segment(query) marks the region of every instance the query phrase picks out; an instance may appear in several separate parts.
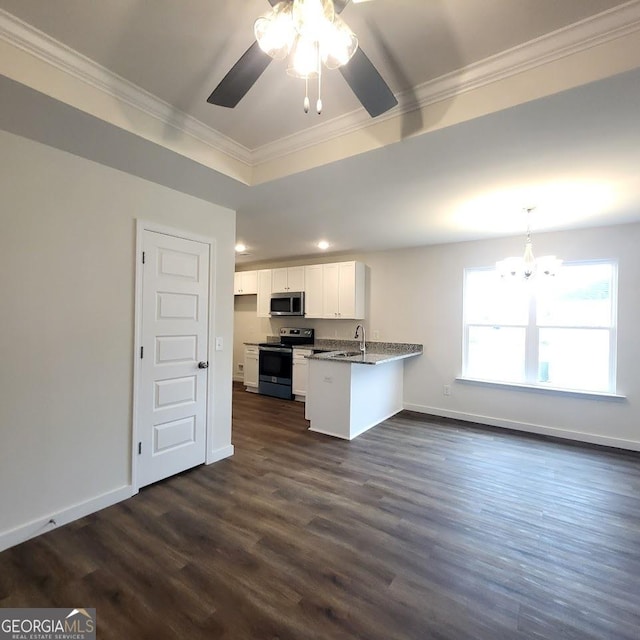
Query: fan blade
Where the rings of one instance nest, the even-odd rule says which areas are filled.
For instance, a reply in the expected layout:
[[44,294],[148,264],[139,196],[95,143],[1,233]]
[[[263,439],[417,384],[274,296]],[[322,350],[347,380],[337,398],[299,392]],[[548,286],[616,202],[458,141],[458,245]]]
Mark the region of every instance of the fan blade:
[[350,0],[334,0],[334,9],[337,14],[340,14],[350,2]]
[[339,67],[341,73],[361,103],[372,117],[380,115],[398,104],[397,100],[384,80],[362,49],[358,47],[354,55],[346,65]]
[[235,107],[265,70],[272,60],[259,46],[256,42],[246,51],[225,76],[206,101],[213,104],[230,108]]

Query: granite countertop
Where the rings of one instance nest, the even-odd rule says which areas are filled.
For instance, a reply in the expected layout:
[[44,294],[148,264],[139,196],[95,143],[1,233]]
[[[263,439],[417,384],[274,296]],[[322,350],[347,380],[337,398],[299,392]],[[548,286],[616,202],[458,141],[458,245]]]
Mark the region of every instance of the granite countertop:
[[[325,360],[340,362],[374,365],[421,355],[423,351],[423,345],[406,343],[367,342],[364,356],[359,350],[359,341],[353,340],[323,339],[316,339],[313,344],[303,345],[294,348],[311,350],[319,352],[306,357],[310,359]],[[264,342],[278,342],[278,337],[268,336]],[[259,342],[243,342],[248,346],[259,346]],[[339,355],[356,352],[356,355]]]
[[[358,341],[339,341],[319,340],[315,343],[322,343],[321,348],[332,348],[328,351],[308,356],[308,359],[312,359],[357,364],[375,365],[421,355],[423,351],[423,346],[419,344],[373,342],[367,342],[365,353],[360,353]],[[348,355],[356,352],[356,355]]]

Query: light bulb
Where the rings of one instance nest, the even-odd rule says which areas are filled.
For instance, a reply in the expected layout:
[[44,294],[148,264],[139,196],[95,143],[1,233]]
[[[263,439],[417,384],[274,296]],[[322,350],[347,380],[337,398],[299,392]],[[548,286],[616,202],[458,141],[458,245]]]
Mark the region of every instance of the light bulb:
[[254,25],[254,34],[261,49],[271,57],[275,59],[284,59],[289,55],[296,35],[293,23],[292,14],[292,5],[288,2],[280,2],[274,8],[267,17],[258,18]]
[[313,78],[317,76],[318,64],[318,47],[316,42],[299,36],[294,44],[287,71],[289,75],[300,78]]
[[313,40],[319,40],[322,33],[326,26],[334,21],[335,15],[334,5],[332,0],[294,0],[292,9],[293,23],[296,30],[301,36]]
[[324,32],[320,45],[324,64],[330,69],[335,69],[348,63],[357,50],[358,44],[358,39],[344,21],[337,15],[334,21]]

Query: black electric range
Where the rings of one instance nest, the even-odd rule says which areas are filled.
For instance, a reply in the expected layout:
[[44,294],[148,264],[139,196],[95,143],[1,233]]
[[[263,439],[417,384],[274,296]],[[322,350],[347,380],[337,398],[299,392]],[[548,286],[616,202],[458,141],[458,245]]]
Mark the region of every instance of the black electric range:
[[259,343],[259,370],[258,391],[262,394],[287,399],[293,399],[292,386],[293,364],[293,347],[314,344],[314,329],[300,328],[280,328],[280,342],[271,342]]

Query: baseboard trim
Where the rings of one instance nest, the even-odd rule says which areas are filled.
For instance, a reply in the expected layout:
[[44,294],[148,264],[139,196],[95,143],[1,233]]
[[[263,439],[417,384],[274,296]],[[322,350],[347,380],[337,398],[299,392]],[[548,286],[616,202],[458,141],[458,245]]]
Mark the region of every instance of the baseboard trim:
[[[118,489],[108,492],[86,501],[55,512],[53,512],[12,529],[0,533],[0,552],[47,532],[127,499],[134,495],[135,491],[131,485],[127,485]],[[51,520],[55,521],[54,525]]]
[[401,411],[402,411],[402,407],[398,407],[393,409],[390,413],[386,414],[373,422],[364,426],[351,434],[350,440],[352,440],[373,428],[380,425],[385,421],[391,418],[396,415]]
[[217,449],[208,453],[206,461],[206,465],[212,464],[226,458],[233,456],[234,452],[234,445],[229,445],[224,447]]
[[351,433],[349,437],[326,430],[318,429],[310,426],[308,430],[312,432],[330,436],[349,441],[353,440],[364,433],[373,428],[380,425],[387,420],[396,415],[403,409],[401,408],[395,409],[387,415],[375,420],[374,422],[370,423]]
[[309,426],[308,431],[319,434],[333,437],[338,439],[345,440],[350,440],[343,435],[342,435],[332,432],[325,430],[318,429],[310,427]]
[[416,404],[406,403],[403,409],[420,413],[470,422],[531,433],[604,446],[636,451],[640,451],[640,442],[574,431],[531,423],[512,421],[494,417],[475,414],[471,414],[434,407]]

